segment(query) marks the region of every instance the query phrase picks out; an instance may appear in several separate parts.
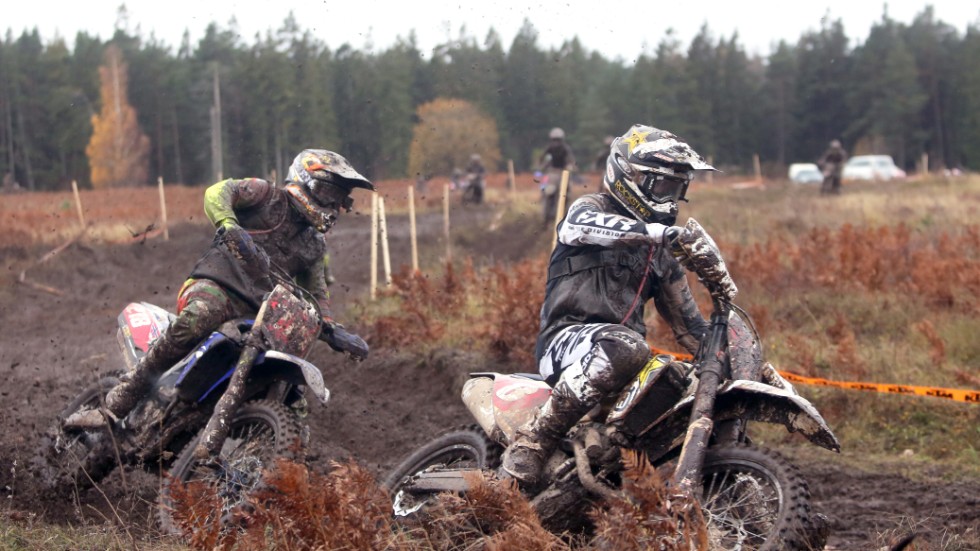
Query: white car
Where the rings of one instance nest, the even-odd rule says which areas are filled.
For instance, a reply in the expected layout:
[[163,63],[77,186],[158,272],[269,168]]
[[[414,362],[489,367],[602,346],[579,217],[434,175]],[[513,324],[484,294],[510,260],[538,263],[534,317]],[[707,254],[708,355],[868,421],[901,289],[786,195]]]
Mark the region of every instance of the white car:
[[823,176],[817,165],[813,163],[794,163],[789,166],[788,174],[789,178],[792,182],[800,184],[815,183],[822,183]]
[[906,177],[906,173],[895,165],[893,158],[888,155],[859,155],[849,159],[843,168],[842,179],[847,180],[880,180],[884,181]]

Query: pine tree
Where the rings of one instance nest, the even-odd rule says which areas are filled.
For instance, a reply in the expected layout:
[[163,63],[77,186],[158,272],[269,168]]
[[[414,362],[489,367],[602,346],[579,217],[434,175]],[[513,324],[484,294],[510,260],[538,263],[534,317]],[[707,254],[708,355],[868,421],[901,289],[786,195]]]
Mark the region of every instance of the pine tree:
[[147,182],[149,139],[138,127],[135,109],[127,101],[127,67],[118,48],[111,44],[106,50],[103,66],[99,67],[102,108],[100,113],[92,116],[93,133],[86,149],[92,175],[93,188],[115,187],[143,184]]

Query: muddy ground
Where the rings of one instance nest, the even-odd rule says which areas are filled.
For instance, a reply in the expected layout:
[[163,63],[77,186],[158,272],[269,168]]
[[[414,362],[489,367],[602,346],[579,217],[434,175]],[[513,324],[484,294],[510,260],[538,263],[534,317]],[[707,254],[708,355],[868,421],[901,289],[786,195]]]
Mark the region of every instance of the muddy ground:
[[[176,289],[212,236],[207,226],[188,224],[172,228],[169,242],[157,237],[140,242],[110,245],[80,241],[25,274],[29,280],[63,291],[61,296],[15,283],[17,274],[47,252],[47,248],[21,247],[0,249],[9,273],[0,274],[0,427],[0,485],[4,499],[0,511],[32,512],[51,522],[101,521],[115,516],[140,531],[151,525],[149,504],[155,498],[156,478],[140,473],[115,474],[102,487],[71,498],[53,498],[40,492],[26,467],[37,447],[38,435],[73,394],[101,373],[121,366],[115,340],[116,316],[129,301],[148,301],[173,310]],[[465,372],[492,368],[504,371],[525,370],[527,366],[488,365],[475,353],[447,351],[421,357],[402,351],[373,349],[371,359],[359,365],[342,361],[324,345],[313,352],[312,361],[323,368],[333,399],[327,407],[311,407],[312,443],[315,467],[326,469],[330,460],[354,458],[381,474],[413,446],[444,429],[471,422],[457,396]],[[865,465],[859,462],[860,450],[846,450],[843,457],[802,447],[786,449],[810,481],[815,509],[831,518],[831,549],[871,549],[884,542],[883,535],[920,531],[931,548],[939,548],[956,534],[976,543],[980,526],[980,480],[958,480],[940,466],[923,469],[898,460]],[[454,211],[454,255],[471,255],[477,265],[516,259],[549,245],[537,218],[500,225],[499,208]],[[364,299],[367,288],[369,217],[351,214],[342,219],[332,234],[331,245],[337,282],[333,289],[336,316],[353,328],[364,329],[345,315],[351,302]],[[430,265],[444,253],[442,217],[437,212],[419,217],[423,265]],[[389,219],[393,266],[409,263],[408,225],[404,215]]]

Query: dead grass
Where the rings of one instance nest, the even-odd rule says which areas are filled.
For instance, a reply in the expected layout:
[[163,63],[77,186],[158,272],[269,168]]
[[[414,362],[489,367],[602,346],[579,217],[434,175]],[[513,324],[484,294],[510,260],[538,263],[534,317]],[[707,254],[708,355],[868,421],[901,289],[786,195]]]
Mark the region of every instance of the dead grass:
[[626,453],[625,497],[597,506],[591,514],[595,528],[591,533],[554,535],[542,526],[535,512],[512,481],[503,481],[477,474],[470,481],[472,489],[464,495],[443,494],[416,520],[400,524],[392,520],[390,499],[365,470],[354,463],[334,463],[328,475],[313,473],[304,466],[282,460],[266,477],[266,485],[226,525],[224,531],[216,520],[222,514],[215,498],[199,499],[208,490],[193,482],[176,494],[177,510],[188,543],[193,549],[237,551],[341,549],[402,551],[431,550],[491,550],[568,551],[661,549],[667,551],[707,550],[707,536],[697,502],[687,497],[670,495],[656,470],[642,457],[634,453]]

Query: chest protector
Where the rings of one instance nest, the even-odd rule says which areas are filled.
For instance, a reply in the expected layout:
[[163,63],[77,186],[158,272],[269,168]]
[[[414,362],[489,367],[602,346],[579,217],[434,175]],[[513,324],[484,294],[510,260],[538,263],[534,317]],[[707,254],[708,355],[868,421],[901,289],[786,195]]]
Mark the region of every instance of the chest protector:
[[267,200],[254,207],[235,212],[241,227],[248,232],[259,251],[257,258],[249,258],[228,242],[230,237],[220,230],[216,234],[212,244],[192,270],[190,277],[211,279],[219,283],[257,308],[261,303],[263,295],[271,291],[273,286],[267,270],[292,278],[308,270],[318,268],[326,251],[325,237],[293,212],[283,191],[273,187]]

